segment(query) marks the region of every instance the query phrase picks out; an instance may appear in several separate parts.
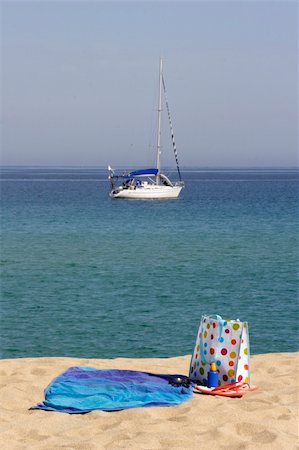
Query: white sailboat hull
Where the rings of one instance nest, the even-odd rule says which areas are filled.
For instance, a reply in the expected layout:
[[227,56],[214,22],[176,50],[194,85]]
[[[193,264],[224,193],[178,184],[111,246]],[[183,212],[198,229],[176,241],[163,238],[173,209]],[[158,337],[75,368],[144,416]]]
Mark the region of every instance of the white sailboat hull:
[[114,198],[140,199],[162,199],[177,198],[181,192],[182,186],[167,186],[155,185],[151,185],[147,187],[136,187],[136,189],[122,189],[118,190],[118,189],[111,191],[110,196]]

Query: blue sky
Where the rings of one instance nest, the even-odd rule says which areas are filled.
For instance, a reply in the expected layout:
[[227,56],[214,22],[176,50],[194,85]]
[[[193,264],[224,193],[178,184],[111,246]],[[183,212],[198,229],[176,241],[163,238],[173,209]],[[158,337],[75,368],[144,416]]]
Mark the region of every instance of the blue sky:
[[[132,2],[8,2],[2,2],[2,118],[1,163],[9,165],[48,165],[119,166],[136,167],[155,164],[155,135],[158,86],[158,66],[160,54],[164,60],[164,73],[181,166],[212,167],[284,167],[297,165],[298,124],[297,118],[297,51],[298,27],[297,2]],[[163,117],[163,155],[162,164],[175,166],[166,118]]]

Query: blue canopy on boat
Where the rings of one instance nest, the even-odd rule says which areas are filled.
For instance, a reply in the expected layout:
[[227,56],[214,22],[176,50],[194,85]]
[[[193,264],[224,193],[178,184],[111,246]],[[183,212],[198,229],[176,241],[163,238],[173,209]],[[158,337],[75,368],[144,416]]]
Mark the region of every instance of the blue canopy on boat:
[[150,168],[148,169],[144,169],[138,170],[131,172],[130,172],[129,176],[132,177],[142,176],[157,175],[158,171],[158,169],[154,168]]

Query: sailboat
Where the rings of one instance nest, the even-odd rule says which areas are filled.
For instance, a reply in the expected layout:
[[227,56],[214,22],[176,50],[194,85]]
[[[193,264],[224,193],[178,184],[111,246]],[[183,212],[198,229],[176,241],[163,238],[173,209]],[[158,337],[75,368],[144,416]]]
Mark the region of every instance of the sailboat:
[[[115,198],[140,199],[150,199],[177,198],[184,186],[181,176],[178,160],[178,158],[174,135],[166,93],[165,84],[163,74],[163,62],[160,58],[159,75],[159,90],[158,113],[158,120],[156,160],[156,167],[152,168],[137,170],[117,175],[110,165],[108,166],[109,176],[108,178],[111,184],[110,197]],[[162,94],[163,92],[167,111],[171,134],[174,153],[179,179],[176,183],[172,182],[166,175],[161,172],[161,127],[162,105]]]

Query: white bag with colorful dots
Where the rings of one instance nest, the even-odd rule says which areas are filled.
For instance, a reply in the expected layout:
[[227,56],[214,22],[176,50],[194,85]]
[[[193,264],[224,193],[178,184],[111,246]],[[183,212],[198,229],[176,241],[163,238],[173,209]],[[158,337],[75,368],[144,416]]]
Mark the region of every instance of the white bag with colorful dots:
[[245,382],[249,384],[250,380],[249,369],[249,360],[250,356],[249,347],[249,336],[248,323],[237,320],[225,320],[216,314],[211,316],[202,316],[194,350],[191,360],[189,376],[192,381],[207,385],[208,372],[210,369],[210,364],[215,361],[219,375],[219,385],[223,385],[237,381]]

